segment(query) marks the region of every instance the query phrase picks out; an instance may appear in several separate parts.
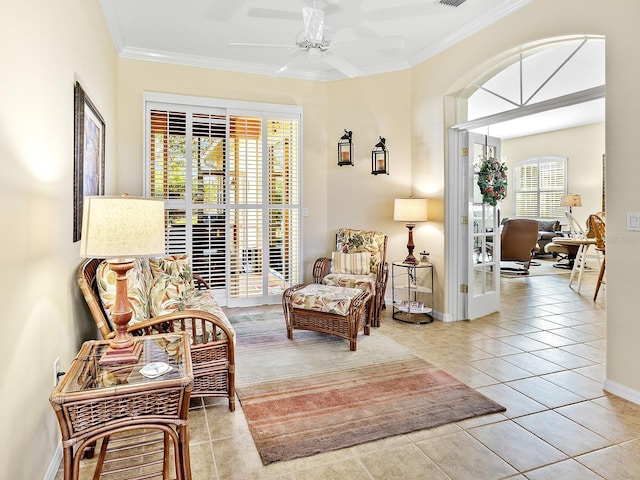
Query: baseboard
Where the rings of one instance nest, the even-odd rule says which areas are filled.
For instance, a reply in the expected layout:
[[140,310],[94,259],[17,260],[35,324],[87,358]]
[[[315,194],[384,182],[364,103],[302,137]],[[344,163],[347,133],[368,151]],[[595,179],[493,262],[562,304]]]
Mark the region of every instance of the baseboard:
[[634,403],[640,405],[640,392],[629,388],[616,382],[606,379],[605,378],[604,385],[604,390],[610,393],[620,397],[624,399]]
[[62,452],[62,446],[60,442],[59,442],[56,450],[43,479],[44,480],[54,480],[60,467],[62,460],[63,455]]

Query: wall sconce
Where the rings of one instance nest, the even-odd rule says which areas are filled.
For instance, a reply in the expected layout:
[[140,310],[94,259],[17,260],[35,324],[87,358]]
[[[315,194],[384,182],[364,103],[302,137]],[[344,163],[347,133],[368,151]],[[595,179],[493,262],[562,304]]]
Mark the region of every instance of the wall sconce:
[[385,144],[385,138],[379,136],[380,141],[376,144],[372,152],[372,175],[385,174],[389,175],[388,160],[388,151]]
[[344,133],[340,139],[338,143],[338,166],[349,165],[354,166],[353,160],[352,149],[353,146],[352,141],[352,131],[347,131],[345,128]]

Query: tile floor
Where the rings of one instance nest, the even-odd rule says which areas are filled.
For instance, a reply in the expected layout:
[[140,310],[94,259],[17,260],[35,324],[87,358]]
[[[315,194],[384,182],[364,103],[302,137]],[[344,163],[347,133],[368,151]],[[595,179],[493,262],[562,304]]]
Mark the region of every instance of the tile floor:
[[568,287],[568,275],[502,278],[502,303],[500,312],[475,321],[413,325],[392,321],[390,310],[385,311],[379,328],[371,333],[387,335],[506,407],[506,412],[490,415],[297,460],[262,466],[239,405],[235,413],[228,412],[224,400],[207,401],[195,400],[190,414],[191,460],[194,479],[220,480],[275,479],[303,480],[318,479],[380,480],[397,479],[463,480],[502,479],[622,480],[640,478],[640,406],[602,392],[605,370],[605,291],[601,291],[597,303],[592,300],[596,275],[585,275],[580,294]]

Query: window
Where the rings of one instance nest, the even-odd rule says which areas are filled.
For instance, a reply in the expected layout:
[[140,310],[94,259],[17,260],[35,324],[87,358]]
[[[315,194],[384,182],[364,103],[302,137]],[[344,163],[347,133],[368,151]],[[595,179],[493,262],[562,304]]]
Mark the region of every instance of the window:
[[544,218],[552,219],[564,217],[564,208],[560,204],[560,200],[567,190],[566,178],[567,162],[566,157],[552,156],[541,156],[528,159],[516,164],[514,179],[515,189],[515,211],[517,217]]
[[167,253],[173,254],[187,252],[191,257],[194,272],[202,276],[217,292],[221,303],[231,306],[279,302],[284,289],[299,282],[301,269],[300,198],[301,173],[300,148],[301,109],[296,107],[148,94],[145,98],[146,139],[145,178],[145,195],[165,199]]

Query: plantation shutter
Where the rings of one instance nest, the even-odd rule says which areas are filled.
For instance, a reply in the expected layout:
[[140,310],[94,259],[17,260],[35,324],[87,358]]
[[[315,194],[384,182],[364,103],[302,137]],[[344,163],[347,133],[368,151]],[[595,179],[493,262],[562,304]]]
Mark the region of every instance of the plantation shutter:
[[560,204],[560,197],[566,193],[566,158],[558,157],[538,157],[525,161],[517,165],[515,171],[515,209],[517,217],[544,218],[562,218],[565,209]]
[[214,288],[221,303],[229,306],[279,302],[284,289],[300,281],[300,158],[300,114],[288,112],[284,115],[271,112],[238,110],[146,101],[147,140],[145,170],[145,191],[149,196],[165,199],[166,249],[169,254],[186,253],[190,255],[194,272],[200,275]]

